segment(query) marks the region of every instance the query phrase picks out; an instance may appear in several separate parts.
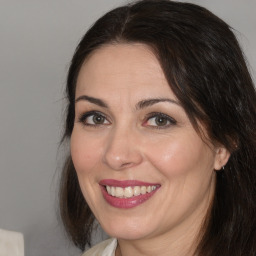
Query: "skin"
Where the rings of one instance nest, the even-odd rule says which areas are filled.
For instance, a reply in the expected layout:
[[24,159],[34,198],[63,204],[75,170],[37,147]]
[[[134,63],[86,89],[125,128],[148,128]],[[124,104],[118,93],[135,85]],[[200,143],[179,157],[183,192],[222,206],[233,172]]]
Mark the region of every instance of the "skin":
[[[229,153],[220,145],[215,147],[210,141],[206,144],[194,129],[182,107],[167,82],[157,59],[147,45],[137,44],[117,44],[115,45],[106,45],[96,51],[86,60],[81,69],[78,77],[76,91],[76,99],[80,98],[75,105],[75,121],[71,139],[71,153],[83,195],[103,229],[111,236],[118,238],[118,247],[115,255],[171,255],[192,255],[200,229],[213,198],[215,185],[215,170],[219,170],[228,161]],[[142,204],[130,209],[119,209],[108,204],[103,197],[99,184],[101,179],[136,180],[157,184],[161,186],[151,198]],[[102,114],[101,124],[95,124],[93,116],[81,119],[81,116],[90,111],[96,111]],[[138,107],[138,101],[157,99],[169,99],[142,108]],[[164,119],[163,125],[159,125],[159,117],[150,115],[155,112],[164,114],[176,121],[174,123]],[[107,106],[100,106],[97,101],[92,102],[80,97],[84,95],[102,100]]]

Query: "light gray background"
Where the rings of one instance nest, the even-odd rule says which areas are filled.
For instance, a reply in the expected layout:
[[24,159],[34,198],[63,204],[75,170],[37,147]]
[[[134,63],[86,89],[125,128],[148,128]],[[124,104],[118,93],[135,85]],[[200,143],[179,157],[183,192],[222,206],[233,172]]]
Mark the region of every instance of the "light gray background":
[[[106,11],[127,1],[113,0],[0,0],[0,175],[0,228],[18,231],[24,234],[26,256],[79,255],[79,251],[74,248],[64,235],[56,216],[56,204],[57,182],[63,159],[63,152],[57,148],[61,137],[63,122],[63,116],[65,101],[63,97],[66,75],[70,59],[79,40],[90,25]],[[256,72],[256,0],[192,0],[190,1],[207,7],[226,21],[239,32],[237,34],[251,65],[251,71],[254,77]]]

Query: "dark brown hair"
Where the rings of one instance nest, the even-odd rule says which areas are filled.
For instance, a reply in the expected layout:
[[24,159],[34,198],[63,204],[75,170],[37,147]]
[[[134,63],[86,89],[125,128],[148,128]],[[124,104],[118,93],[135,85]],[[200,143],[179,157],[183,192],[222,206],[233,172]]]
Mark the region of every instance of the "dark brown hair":
[[[68,74],[66,91],[68,100],[66,127],[64,138],[69,138],[72,133],[74,121],[74,106],[76,83],[77,77],[81,66],[89,54],[106,44],[127,43],[139,42],[149,46],[158,58],[170,87],[181,103],[195,128],[199,131],[198,124],[203,124],[206,128],[211,141],[224,145],[231,153],[230,158],[223,171],[216,172],[217,178],[215,194],[197,251],[199,256],[240,256],[244,255],[251,256],[256,255],[256,93],[242,52],[231,28],[223,21],[206,9],[193,4],[162,0],[144,0],[115,9],[106,14],[95,23],[84,36],[78,46],[73,57]],[[76,245],[82,249],[89,243],[93,224],[95,219],[80,190],[76,173],[70,155],[64,165],[60,189],[60,204],[62,220],[68,233]]]

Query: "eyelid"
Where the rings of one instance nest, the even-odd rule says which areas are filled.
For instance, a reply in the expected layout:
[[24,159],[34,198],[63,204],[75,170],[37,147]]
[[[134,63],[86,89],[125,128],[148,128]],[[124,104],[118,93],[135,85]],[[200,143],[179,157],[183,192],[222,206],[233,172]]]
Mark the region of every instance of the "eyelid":
[[111,121],[110,123],[108,116],[99,111],[91,110],[93,111],[89,111],[81,114],[78,118],[78,122],[82,123],[83,125],[90,126],[96,126],[94,127],[98,126],[105,125],[107,124],[93,124],[85,123],[86,118],[91,117],[89,116],[97,115],[101,116],[107,120],[110,125]]
[[168,128],[168,127],[176,124],[178,122],[175,119],[166,114],[159,112],[153,112],[146,115],[145,120],[143,124],[144,124],[150,120],[150,119],[158,117],[162,117],[166,118],[169,122],[169,124],[167,125],[162,126],[152,125],[147,125],[153,128],[161,129]]
[[[162,129],[167,128],[176,124],[177,122],[175,119],[168,115],[161,112],[152,112],[148,114],[145,117],[142,125],[145,126],[152,127],[150,128]],[[97,127],[98,127],[111,124],[110,118],[105,114],[100,111],[92,110],[93,111],[88,111],[81,114],[78,118],[78,122],[81,123],[86,126]],[[106,125],[105,123],[99,124],[95,123],[95,124],[86,123],[85,120],[89,117],[94,115],[98,115],[103,117],[108,123]],[[168,124],[164,125],[148,125],[147,123],[150,119],[154,118],[158,118],[156,117],[161,117],[165,118],[168,122]]]

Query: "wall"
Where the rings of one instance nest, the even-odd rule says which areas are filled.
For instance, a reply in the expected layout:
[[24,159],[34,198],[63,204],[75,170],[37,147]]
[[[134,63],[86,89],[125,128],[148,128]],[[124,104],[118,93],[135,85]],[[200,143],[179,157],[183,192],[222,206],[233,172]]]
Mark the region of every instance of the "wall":
[[[0,17],[0,136],[0,228],[18,231],[24,233],[26,256],[61,255],[79,255],[79,251],[74,248],[64,235],[55,213],[57,208],[56,198],[58,177],[63,159],[63,153],[58,148],[62,130],[64,106],[65,102],[63,95],[68,65],[77,43],[91,23],[106,11],[125,2],[121,0],[77,0],[73,1],[65,0],[1,0]],[[255,78],[256,68],[256,14],[256,0],[214,0],[196,0],[190,1],[207,7],[226,21],[237,30],[237,34],[251,65],[252,72]]]

